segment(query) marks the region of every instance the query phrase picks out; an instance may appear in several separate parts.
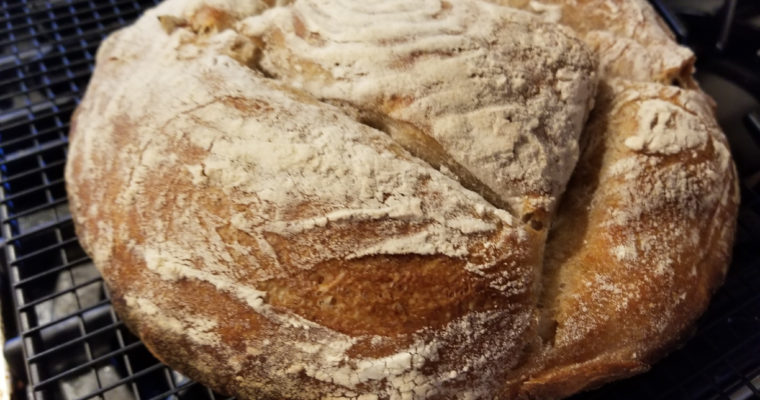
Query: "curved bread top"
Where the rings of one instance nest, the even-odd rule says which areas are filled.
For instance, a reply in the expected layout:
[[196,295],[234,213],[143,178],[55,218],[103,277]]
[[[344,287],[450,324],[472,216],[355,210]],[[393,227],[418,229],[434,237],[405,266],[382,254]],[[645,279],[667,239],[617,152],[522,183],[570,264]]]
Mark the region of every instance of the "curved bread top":
[[[651,9],[638,2],[578,1],[577,8],[536,2],[509,1],[538,15],[476,1],[323,2],[297,1],[285,8],[238,0],[168,1],[102,43],[92,83],[72,122],[67,187],[78,236],[109,284],[117,311],[160,359],[218,390],[248,398],[478,398],[527,396],[554,398],[643,369],[672,344],[701,312],[726,270],[737,202],[734,170],[722,136],[702,93],[648,82],[690,81],[690,55],[672,42]],[[645,69],[630,68],[630,57],[649,60]],[[586,45],[568,29],[552,23],[557,20],[576,28]],[[603,85],[597,96],[596,56]],[[709,226],[698,222],[701,215],[715,216]],[[580,18],[584,9],[595,17]]]
[[644,82],[656,82],[668,85],[674,84],[685,88],[696,88],[696,83],[693,78],[695,56],[691,50],[675,43],[673,35],[649,3],[643,0],[490,0],[492,2],[524,9],[541,16],[544,20],[556,22],[572,28],[582,36],[584,40],[596,54],[600,63],[599,74],[605,78],[619,78]]
[[[160,357],[222,390],[250,396],[316,397],[371,393],[393,398],[463,395],[482,396],[495,390],[517,364],[535,325],[535,282],[545,230],[487,202],[476,189],[509,194],[504,202],[551,209],[577,157],[577,140],[595,83],[592,61],[577,39],[523,13],[481,3],[421,3],[422,8],[371,19],[379,27],[361,42],[347,44],[324,28],[312,50],[299,53],[325,59],[331,69],[319,70],[314,61],[303,60],[291,70],[334,81],[330,95],[310,94],[299,83],[274,75],[290,73],[272,64],[260,69],[274,51],[273,36],[323,18],[313,6],[297,3],[293,9],[276,9],[235,24],[235,14],[206,7],[184,10],[171,0],[105,42],[98,55],[98,69],[75,121],[67,177],[78,233],[112,289],[115,305]],[[421,135],[423,142],[443,139],[434,155],[416,154],[414,146],[371,126],[373,121],[404,128],[401,135]],[[457,158],[462,143],[478,139],[493,144],[478,158]],[[340,78],[331,57],[352,55],[359,75]],[[463,163],[471,176],[489,178],[470,191],[448,166]],[[352,10],[337,2],[323,6],[348,19],[378,10]],[[408,32],[403,41],[379,36],[388,20]],[[505,157],[531,163],[524,172],[499,167]],[[499,67],[505,54],[513,57],[515,76]],[[505,87],[524,86],[490,95],[493,76]],[[214,307],[194,294],[214,291]],[[442,126],[438,138],[426,136],[432,122]],[[425,121],[423,111],[448,122]],[[440,63],[457,66],[456,73],[435,66]],[[180,342],[200,351],[190,357]],[[400,118],[418,109],[417,121]],[[387,77],[375,76],[387,68],[394,72]],[[342,47],[374,50],[351,53]],[[462,100],[482,97],[482,104]],[[379,78],[388,83],[370,88]],[[249,30],[259,27],[265,36]]]
[[323,100],[342,102],[359,109],[359,114],[366,122],[386,131],[410,151],[436,167],[444,166],[458,176],[464,185],[477,191],[491,202],[520,216],[551,212],[567,181],[578,156],[577,139],[591,105],[596,82],[595,65],[582,43],[567,31],[553,24],[542,23],[529,14],[476,2],[465,2],[452,5],[435,1],[416,9],[385,2],[342,7],[330,3],[301,1],[287,8],[240,22],[242,33],[261,40],[260,67],[270,75]]
[[542,343],[538,352],[524,367],[524,373],[515,384],[521,392],[540,398],[559,398],[602,383],[644,371],[684,336],[690,326],[704,310],[711,295],[721,283],[729,262],[738,201],[736,177],[726,141],[701,93],[650,83],[610,80],[602,83],[597,103],[586,129],[588,142],[561,204],[545,249],[543,288],[539,303],[541,310],[539,333]]

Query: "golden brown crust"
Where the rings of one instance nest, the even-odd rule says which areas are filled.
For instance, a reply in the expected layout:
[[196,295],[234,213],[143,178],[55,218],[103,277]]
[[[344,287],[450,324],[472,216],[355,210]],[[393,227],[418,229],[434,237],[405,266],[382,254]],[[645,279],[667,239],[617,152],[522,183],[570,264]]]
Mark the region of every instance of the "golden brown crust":
[[648,2],[639,0],[490,0],[497,3],[520,8],[541,15],[545,18],[567,26],[578,32],[600,59],[600,75],[604,78],[619,78],[644,82],[655,82],[692,89],[697,87],[693,77],[695,56],[689,49],[677,44],[672,33]]
[[[729,261],[738,202],[735,171],[731,165],[726,141],[699,94],[656,85],[615,82],[616,88],[605,87],[587,128],[590,141],[558,212],[545,252],[541,330],[544,347],[526,368],[530,377],[520,388],[527,393],[536,393],[537,398],[559,398],[615,379],[644,371],[682,339],[705,308],[712,294],[722,282]],[[650,101],[663,101],[676,106],[671,112],[697,117],[708,136],[702,146],[674,154],[642,154],[627,147],[626,142],[639,128],[637,114]]]
[[[283,90],[281,85],[247,66],[217,55],[239,50],[244,37],[220,34],[207,39],[180,26],[166,42],[139,52],[132,46],[151,33],[139,30],[117,34],[101,47],[99,68],[77,117],[67,178],[78,232],[112,290],[117,310],[159,358],[218,390],[250,398],[321,398],[328,394],[350,398],[374,393],[390,399],[413,394],[418,398],[451,397],[451,393],[486,393],[506,379],[507,365],[514,365],[534,324],[535,273],[543,235],[462,187],[458,182],[410,155],[387,135],[296,89]],[[147,72],[119,86],[109,77],[135,68]],[[133,96],[133,85],[152,88],[144,99]],[[155,20],[145,19],[141,24],[162,30]]]
[[[694,55],[674,42],[673,36],[646,2],[597,0],[528,2],[506,0],[508,4],[538,13],[574,28],[600,57],[601,88],[595,109],[584,134],[588,144],[571,180],[547,242],[539,334],[544,345],[525,367],[527,380],[514,390],[533,398],[560,398],[630,374],[642,372],[684,338],[723,279],[730,257],[738,205],[737,176],[729,157],[727,144],[714,120],[711,99],[699,91],[692,76]],[[632,148],[648,153],[647,146],[637,139],[624,140],[638,129],[636,109],[648,97],[670,102],[685,112],[700,115],[703,130],[711,133],[701,150],[639,156],[640,160],[622,167],[616,179],[610,179],[609,166],[630,156]],[[636,209],[660,196],[671,200],[651,205],[625,226],[612,227],[608,219],[622,208]],[[642,240],[654,234],[660,244],[659,255],[641,254]],[[636,257],[634,269],[616,256]],[[667,177],[662,170],[680,171],[679,178]],[[669,257],[668,268],[662,267],[662,253]],[[685,92],[673,89],[670,84],[693,90]],[[663,83],[663,86],[635,83],[631,81]],[[662,122],[651,118],[652,129]],[[687,190],[678,186],[690,180]],[[622,205],[620,193],[628,197]],[[637,91],[648,92],[643,99]],[[665,195],[670,190],[681,195]]]
[[[574,33],[520,13],[475,2],[441,2],[425,21],[406,24],[398,13],[392,35],[366,28],[377,16],[371,12],[316,6],[306,1],[258,15],[272,4],[207,0],[189,4],[169,0],[129,29],[113,35],[100,49],[97,68],[85,99],[73,117],[67,186],[77,232],[108,284],[116,311],[159,359],[220,392],[256,399],[344,399],[559,398],[641,372],[682,339],[722,281],[729,260],[738,203],[736,173],[706,97],[691,82],[692,54],[674,44],[652,9],[642,2],[600,1],[508,1],[517,6],[574,28],[599,58],[601,85],[592,114],[579,138],[595,89],[594,61]],[[645,70],[632,69],[632,61],[648,63]],[[446,32],[425,43],[426,34]],[[668,85],[676,78],[684,90]]]

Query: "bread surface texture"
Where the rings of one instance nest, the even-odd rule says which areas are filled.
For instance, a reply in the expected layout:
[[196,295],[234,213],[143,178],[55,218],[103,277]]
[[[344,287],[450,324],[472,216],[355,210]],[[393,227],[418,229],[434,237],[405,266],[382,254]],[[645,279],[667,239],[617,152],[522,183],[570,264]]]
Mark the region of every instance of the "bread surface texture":
[[[714,118],[709,99],[690,78],[694,55],[674,43],[649,6],[638,1],[403,1],[359,2],[338,0],[279,2],[228,0],[168,0],[103,41],[91,83],[72,120],[65,180],[78,237],[107,282],[116,312],[161,361],[220,392],[251,399],[554,399],[643,371],[684,337],[724,277],[729,260],[738,203],[736,176],[727,143]],[[584,7],[609,11],[584,20],[578,13]],[[648,67],[630,69],[631,58]]]

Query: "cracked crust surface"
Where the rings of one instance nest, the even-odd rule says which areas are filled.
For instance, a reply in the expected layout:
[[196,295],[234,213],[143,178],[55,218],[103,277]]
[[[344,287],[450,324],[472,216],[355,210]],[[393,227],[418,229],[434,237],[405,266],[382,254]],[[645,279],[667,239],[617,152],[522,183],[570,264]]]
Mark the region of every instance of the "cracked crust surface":
[[[702,93],[659,84],[659,78],[629,77],[590,38],[588,24],[575,26],[573,13],[559,16],[580,34],[553,23],[549,4],[530,3],[530,13],[475,1],[359,4],[299,1],[289,6],[228,0],[188,1],[169,0],[103,43],[90,87],[73,120],[66,180],[78,236],[107,281],[118,313],[161,360],[217,390],[244,398],[352,399],[555,398],[643,370],[677,341],[700,313],[726,271],[738,199],[730,154]],[[597,93],[596,58],[600,59],[601,88]],[[606,19],[595,19],[596,31],[605,31]],[[636,28],[632,41],[651,37]],[[710,214],[712,226],[698,222]],[[626,30],[606,29],[621,37]]]

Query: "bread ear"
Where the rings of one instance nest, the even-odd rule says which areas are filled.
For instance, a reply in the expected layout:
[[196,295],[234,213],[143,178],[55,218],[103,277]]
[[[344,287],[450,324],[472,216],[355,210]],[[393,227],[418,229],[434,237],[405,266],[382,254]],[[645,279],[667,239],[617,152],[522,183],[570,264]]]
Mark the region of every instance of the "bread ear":
[[528,364],[535,363],[526,390],[537,393],[569,393],[607,380],[603,371],[609,369],[610,379],[644,370],[640,367],[656,360],[681,339],[703,311],[713,293],[722,282],[729,261],[738,205],[735,173],[726,142],[700,93],[652,83],[609,81],[612,86],[604,86],[600,100],[587,128],[590,139],[561,205],[546,247],[543,280],[541,332],[544,346]]
[[[300,88],[318,99],[356,109],[360,120],[384,131],[408,151],[438,169],[443,168],[463,185],[534,229],[540,230],[551,225],[551,216],[578,157],[578,138],[591,107],[596,87],[596,62],[587,48],[573,32],[514,9],[475,2],[459,2],[436,10],[431,19],[415,19],[413,24],[399,15],[384,23],[394,25],[393,29],[382,29],[369,7],[350,9],[304,0],[273,19],[271,28],[256,33],[255,39],[262,42],[261,68],[287,85]],[[241,31],[254,33],[259,20],[241,22]],[[438,28],[447,24],[447,33],[442,35]],[[475,16],[492,15],[477,22]],[[343,30],[332,29],[335,24],[343,26]]]

